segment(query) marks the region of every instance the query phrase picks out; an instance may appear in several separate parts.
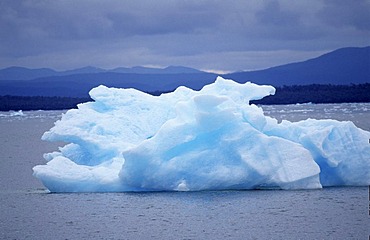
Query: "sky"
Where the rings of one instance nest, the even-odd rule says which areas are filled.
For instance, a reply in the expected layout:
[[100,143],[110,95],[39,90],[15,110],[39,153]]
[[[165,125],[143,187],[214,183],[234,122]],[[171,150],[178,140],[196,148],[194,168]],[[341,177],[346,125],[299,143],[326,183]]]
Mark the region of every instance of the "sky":
[[73,0],[0,0],[0,68],[19,66],[34,68],[48,67],[57,70],[66,70],[89,66],[111,69],[118,67],[144,66],[149,67],[184,66],[221,73],[245,70],[255,70],[309,59],[342,47],[359,47],[370,46],[370,0],[250,0],[219,0]]

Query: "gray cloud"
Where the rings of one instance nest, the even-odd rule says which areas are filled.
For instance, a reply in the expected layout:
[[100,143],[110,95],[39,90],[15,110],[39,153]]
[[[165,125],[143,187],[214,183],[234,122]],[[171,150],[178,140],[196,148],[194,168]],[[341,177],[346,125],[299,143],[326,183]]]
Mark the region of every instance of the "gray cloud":
[[258,22],[272,26],[276,26],[276,27],[288,25],[291,26],[292,24],[296,24],[300,21],[299,14],[296,12],[289,10],[283,10],[280,5],[279,1],[275,0],[273,1],[267,1],[265,5],[261,10],[257,11],[255,15]]
[[370,0],[346,1],[328,1],[324,0],[300,1],[278,0],[262,1],[255,0],[249,1],[173,1],[159,0],[127,1],[109,0],[105,1],[91,0],[87,1],[57,0],[53,1],[31,0],[18,1],[4,0],[0,2],[0,67],[19,65],[31,67],[49,67],[60,69],[81,67],[87,65],[94,65],[100,67],[110,67],[144,65],[166,66],[171,65],[183,65],[199,68],[226,70],[254,69],[268,67],[278,62],[285,63],[309,57],[345,46],[361,46],[370,45]]
[[370,31],[370,1],[366,0],[358,0],[351,2],[344,0],[324,0],[324,6],[318,13],[318,17],[323,20],[323,22],[334,27],[340,29],[344,27],[351,27],[357,30],[362,31]]

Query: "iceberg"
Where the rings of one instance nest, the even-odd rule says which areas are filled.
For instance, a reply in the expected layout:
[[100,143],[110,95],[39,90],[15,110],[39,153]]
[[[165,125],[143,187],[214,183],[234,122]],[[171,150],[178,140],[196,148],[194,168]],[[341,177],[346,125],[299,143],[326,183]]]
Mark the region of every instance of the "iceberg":
[[263,109],[249,102],[275,93],[275,87],[255,84],[249,82],[242,84],[218,77],[215,82],[196,91],[183,87],[177,88],[174,92],[153,96],[134,89],[119,89],[100,86],[90,90],[90,96],[94,101],[78,105],[78,109],[69,110],[56,122],[54,127],[43,134],[42,139],[49,141],[61,141],[68,143],[55,152],[45,154],[46,164],[33,167],[34,175],[52,192],[114,192],[137,191],[180,191],[268,189],[314,189],[330,186],[357,186],[370,185],[370,133],[358,128],[351,122],[341,122],[333,120],[318,120],[310,119],[298,122],[283,121],[279,123],[276,119],[264,115]]

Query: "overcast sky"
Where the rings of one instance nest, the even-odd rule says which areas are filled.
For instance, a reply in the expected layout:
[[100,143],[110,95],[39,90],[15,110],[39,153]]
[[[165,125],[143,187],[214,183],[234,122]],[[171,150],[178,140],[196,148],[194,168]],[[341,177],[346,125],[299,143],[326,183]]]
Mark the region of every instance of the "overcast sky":
[[139,66],[165,67],[171,65],[180,65],[205,70],[230,71],[260,69],[291,62],[305,60],[342,47],[361,47],[370,45],[370,0],[309,0],[305,1],[249,0],[206,1],[198,0],[121,0],[55,0],[51,1],[41,0],[18,1],[14,0],[0,0],[0,68],[12,66],[21,66],[33,68],[48,67],[58,70],[72,69],[87,66],[93,66],[109,69],[122,66],[128,67]]

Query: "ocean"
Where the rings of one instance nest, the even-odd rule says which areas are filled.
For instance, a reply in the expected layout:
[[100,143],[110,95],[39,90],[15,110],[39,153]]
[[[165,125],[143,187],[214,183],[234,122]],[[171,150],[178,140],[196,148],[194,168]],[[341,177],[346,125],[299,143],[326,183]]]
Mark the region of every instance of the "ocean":
[[[50,143],[39,140],[43,133],[51,128],[64,111],[29,111],[25,112],[0,112],[0,239],[368,239],[370,234],[369,187],[336,187],[317,190],[298,190],[294,191],[274,190],[182,192],[130,193],[90,193],[50,194],[38,180],[32,176],[32,166],[46,163],[42,154],[56,150],[65,143]],[[281,120],[297,121],[312,118],[320,119],[329,118],[343,121],[350,120],[362,129],[370,131],[370,103],[346,104],[313,104],[262,106],[266,114]]]

